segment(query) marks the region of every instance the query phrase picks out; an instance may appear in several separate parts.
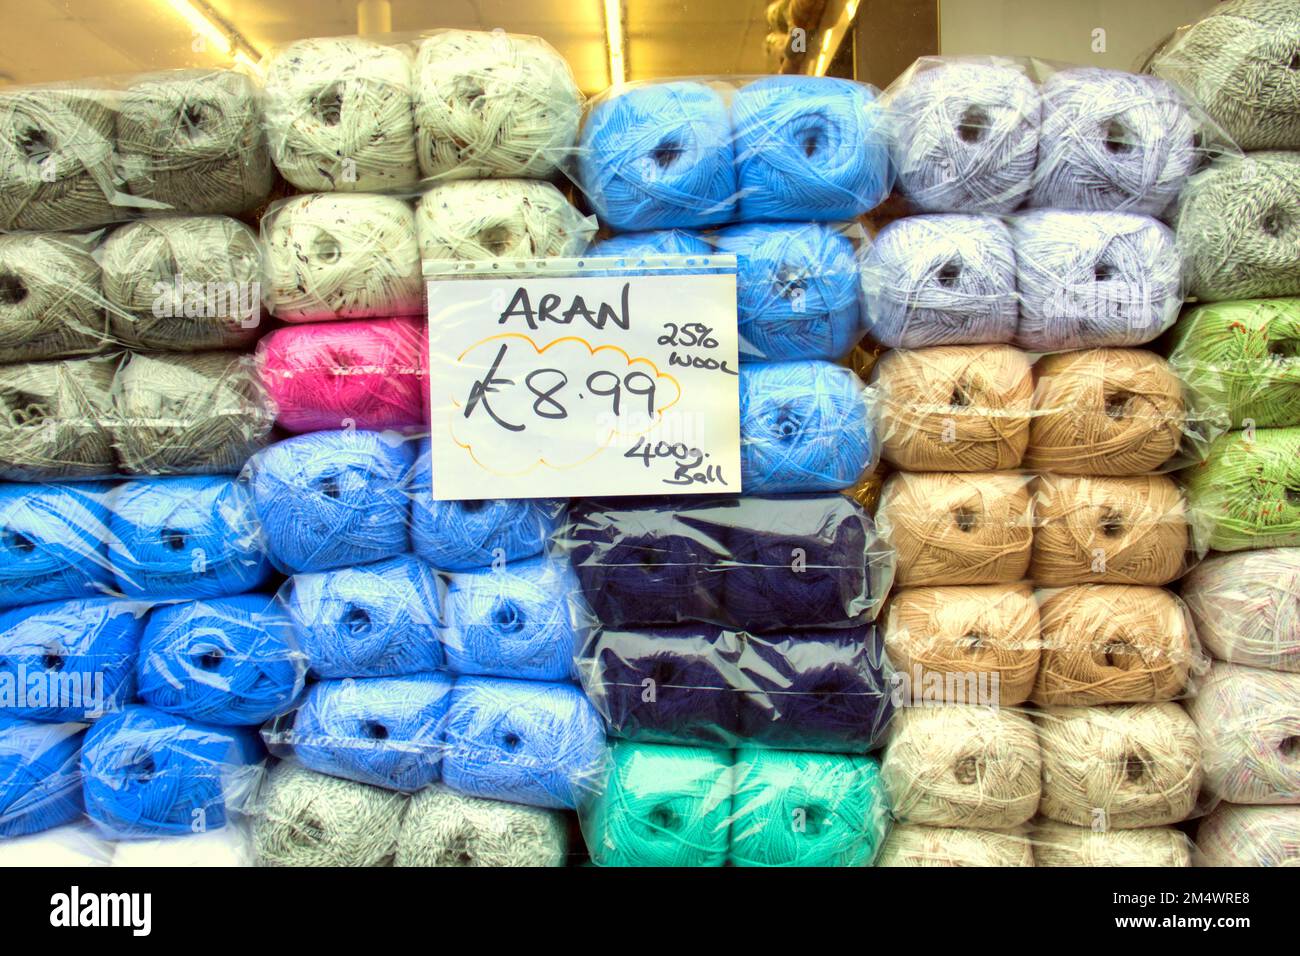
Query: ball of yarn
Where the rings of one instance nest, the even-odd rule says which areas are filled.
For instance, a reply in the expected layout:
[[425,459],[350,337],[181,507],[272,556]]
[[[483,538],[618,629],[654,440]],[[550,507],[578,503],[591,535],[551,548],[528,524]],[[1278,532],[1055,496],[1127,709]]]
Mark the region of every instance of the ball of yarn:
[[399,835],[394,865],[404,867],[559,867],[564,865],[568,846],[568,826],[563,814],[557,811],[511,804],[462,795],[435,784],[411,798]]
[[0,236],[0,362],[10,364],[23,361],[98,353],[108,347],[111,341],[100,285],[100,266],[92,254],[92,244],[86,237],[56,233],[22,233]]
[[1018,468],[1030,437],[1031,404],[1034,390],[1029,361],[1025,354],[1007,345],[989,346],[941,346],[913,351],[891,351],[882,356],[873,373],[873,384],[880,389],[882,404],[881,456],[899,468],[915,471],[980,471]]
[[156,354],[131,354],[113,382],[116,419],[113,431],[114,446],[123,469],[134,474],[217,474],[238,472],[248,458],[268,442],[275,417],[250,358],[237,352],[217,351],[184,355]]
[[135,77],[116,103],[116,144],[130,193],[181,212],[238,214],[256,207],[269,195],[273,180],[272,166],[261,125],[261,113],[256,86],[247,76],[232,70],[187,69],[154,73]]
[[1182,472],[1198,543],[1223,552],[1266,547],[1300,547],[1300,428],[1281,428],[1244,432],[1231,432],[1213,441],[1204,461]]
[[728,862],[736,866],[781,866],[804,867],[869,866],[884,840],[890,822],[878,760],[870,756],[802,753],[746,748],[738,753],[734,774],[732,825]]
[[1202,760],[1206,789],[1217,798],[1240,804],[1300,804],[1300,707],[1300,674],[1281,673],[1219,662],[1214,665],[1195,697],[1190,700],[1187,708],[1199,731],[1203,753]]
[[1157,475],[1130,477],[1081,477],[1044,475],[1034,485],[1034,537],[1029,575],[1040,587],[1090,583],[1107,584],[1165,585],[1179,577],[1187,565],[1191,543],[1186,504],[1179,487],[1168,477]]
[[1181,261],[1172,229],[1153,219],[1133,213],[1038,210],[1019,215],[1012,220],[1021,308],[1015,343],[1033,352],[1142,344],[1156,338],[1175,322],[1182,302]]
[[1044,821],[1035,825],[1032,835],[1035,865],[1049,867],[1156,867],[1177,868],[1191,866],[1191,845],[1186,835],[1170,827],[1151,827],[1129,830],[1098,830],[1086,827]]
[[964,706],[906,708],[897,713],[883,760],[883,777],[895,818],[902,822],[941,826],[1007,829],[1020,825],[1032,817],[1040,801],[1040,773],[1042,762],[1036,729],[1025,714],[992,708]]
[[142,478],[117,485],[107,503],[112,513],[108,523],[108,556],[118,589],[130,598],[201,598],[237,594],[257,588],[269,578],[272,569],[263,551],[249,488],[226,476],[180,476],[165,478]]
[[1181,384],[1164,359],[1146,350],[1105,348],[1050,355],[1039,360],[1034,369],[1036,377],[1025,467],[1041,471],[1101,476],[1141,474],[1164,467],[1178,451],[1187,419]]
[[1200,748],[1194,723],[1178,703],[1167,702],[1056,708],[1043,713],[1038,722],[1043,774],[1041,815],[1054,821],[1098,829],[1130,829],[1171,824],[1185,819],[1195,806],[1202,779]]
[[388,864],[394,855],[407,799],[400,793],[312,772],[292,763],[281,763],[271,770],[258,802],[252,826],[257,865],[290,867],[379,866]]
[[263,749],[255,731],[249,728],[219,728],[187,720],[144,705],[133,705],[97,721],[86,734],[80,762],[86,813],[105,835],[121,838],[185,834],[201,830],[216,830],[226,825],[232,812],[241,810],[251,798],[262,773]]
[[299,40],[273,54],[266,68],[263,84],[263,107],[270,151],[276,166],[287,181],[304,191],[371,191],[411,185],[418,179],[413,112],[414,79],[411,59],[405,48],[385,46],[358,36]]
[[1028,480],[1017,474],[994,472],[961,474],[896,472],[885,481],[877,513],[880,532],[897,554],[896,586],[1006,584],[1023,579],[1029,564],[1033,534],[1033,518]]
[[378,677],[414,674],[438,669],[444,664],[441,637],[444,626],[444,583],[434,570],[413,557],[401,556],[358,567],[293,576],[286,602],[298,643],[315,678]]
[[222,726],[256,726],[290,706],[302,689],[307,665],[294,645],[291,624],[285,612],[266,595],[249,594],[159,606],[150,613],[141,642],[138,668],[139,698],[158,709],[195,721]]
[[1300,41],[1300,14],[1289,0],[1232,0],[1222,3],[1179,34],[1153,62],[1154,72],[1182,87],[1215,120],[1242,149],[1253,150],[1273,148],[1300,149],[1300,90],[1295,81],[1295,53]]
[[656,256],[685,256],[708,255],[714,247],[697,232],[681,229],[662,229],[664,230],[622,233],[593,243],[587,251],[589,257],[627,258],[632,259]]
[[1024,584],[905,588],[895,592],[888,606],[884,634],[885,646],[893,666],[909,683],[913,697],[957,704],[987,703],[1013,707],[1029,698],[1040,660],[1039,611],[1030,585]]
[[891,348],[922,348],[927,346],[1007,343],[1014,337],[1018,318],[1017,265],[1011,234],[1006,225],[991,216],[959,215],[923,215],[896,219],[879,232],[862,258],[860,282],[865,323],[870,334],[880,343]]
[[0,230],[70,230],[96,226],[115,218],[111,197],[115,193],[113,112],[105,94],[84,88],[55,86],[7,90],[0,94]]
[[569,562],[541,557],[494,568],[452,574],[447,596],[449,626],[443,638],[448,666],[455,673],[539,680],[562,680],[572,675],[576,639],[575,628],[569,617],[568,597],[579,589]]
[[1188,310],[1175,327],[1169,363],[1185,381],[1195,402],[1226,411],[1234,428],[1249,422],[1264,427],[1300,425],[1300,298],[1217,303]]
[[1251,666],[1293,673],[1300,672],[1300,549],[1268,548],[1232,554],[1215,555],[1195,567],[1183,580],[1180,593],[1192,616],[1199,639],[1217,659]]
[[672,227],[694,228],[727,222],[735,219],[738,187],[731,120],[721,93],[705,84],[688,80],[626,87],[599,101],[586,117],[579,139],[579,183],[602,221],[618,231]]
[[1176,224],[1177,238],[1184,256],[1184,274],[1190,295],[1204,301],[1300,295],[1300,153],[1265,151],[1240,157],[1224,156],[1189,182],[1180,202]]
[[1190,676],[1205,667],[1188,612],[1178,598],[1162,588],[1130,585],[1089,584],[1066,588],[1046,595],[1040,603],[1042,657],[1032,698],[1040,705],[1081,706],[1170,700],[1187,691]]
[[7,839],[40,832],[79,820],[83,811],[79,763],[84,727],[73,723],[35,723],[0,714],[0,838]]
[[451,176],[478,179],[492,177],[550,179],[576,139],[581,109],[581,94],[565,60],[542,39],[491,32],[448,30],[421,40],[416,51],[414,71],[414,115],[417,154],[421,173],[427,177]]
[[6,713],[19,718],[48,722],[85,721],[116,710],[133,699],[136,687],[136,664],[142,629],[143,606],[107,596],[46,602],[8,610],[0,615],[0,676],[8,687]]
[[1030,841],[1017,834],[978,829],[937,827],[911,824],[899,824],[892,828],[874,865],[878,867],[1028,867],[1034,865],[1034,854]]
[[598,794],[580,810],[583,830],[592,861],[601,866],[721,867],[727,858],[732,810],[733,772],[728,752],[666,745],[619,742],[611,748],[608,770]]
[[102,476],[114,472],[114,457],[109,428],[115,423],[112,393],[116,357],[109,357],[0,366],[0,478],[22,481]]
[[853,243],[835,228],[817,224],[799,225],[754,223],[723,228],[712,239],[721,253],[735,255],[738,261],[737,294],[739,353],[742,360],[785,361],[795,359],[838,359],[851,350],[861,336],[857,290],[857,267]]
[[878,455],[868,395],[860,379],[850,369],[819,360],[749,365],[739,371],[741,479],[744,492],[751,494],[833,491],[851,486],[858,477],[876,464]]
[[260,331],[260,254],[254,232],[237,220],[215,216],[179,216],[156,218],[126,225],[114,231],[102,245],[103,289],[115,335],[125,343],[139,348],[181,351],[238,347],[254,342]]
[[0,484],[0,608],[66,598],[88,597],[111,590],[115,577],[104,545],[108,534],[109,514],[105,486],[89,483],[42,484]]
[[598,715],[576,685],[466,676],[457,681],[452,693],[446,732],[446,755],[443,762],[443,781],[453,789],[470,795],[551,808],[574,808],[582,796],[594,788],[604,761],[604,730]]
[[476,261],[509,258],[577,257],[583,253],[595,231],[595,221],[582,215],[551,183],[516,180],[483,180],[479,181],[451,181],[434,186],[421,195],[416,208],[417,234],[423,259],[433,261]]
[[116,844],[110,864],[114,868],[128,867],[250,867],[255,866],[251,831],[245,823],[232,821],[220,829],[196,832],[184,835],[122,841]]
[[762,78],[742,87],[733,97],[731,112],[739,196],[739,218],[745,221],[814,219],[818,221],[854,219],[878,205],[889,194],[890,174],[883,113],[873,88],[848,80],[819,76],[780,75]]
[[423,325],[412,318],[324,323],[282,328],[264,337],[257,348],[262,381],[276,410],[276,423],[283,429],[298,432],[354,427],[371,430],[418,428],[425,424],[428,380],[427,344]]
[[1008,212],[1020,205],[1031,188],[1038,150],[1041,103],[1039,91],[1020,64],[994,58],[975,60],[922,59],[890,88],[886,103],[891,115],[891,157],[901,193],[921,210],[933,212]]
[[1052,74],[1042,86],[1042,125],[1030,204],[1039,207],[1087,210],[1116,210],[1159,215],[1175,200],[1200,160],[1197,124],[1178,90],[1159,78],[1094,67],[1075,67]]
[[292,322],[342,318],[352,319],[421,314],[424,304],[419,251],[414,210],[408,202],[390,196],[319,193],[293,197],[272,208],[261,221],[266,260],[268,308],[277,318]]
[[295,437],[276,443],[251,460],[246,471],[265,538],[267,551],[273,562],[286,573],[303,573],[364,564],[401,554],[409,549],[409,504],[406,488],[414,458],[413,442],[391,434],[351,430],[319,432]]
[[15,867],[103,867],[108,865],[114,853],[114,844],[103,838],[85,819],[26,836],[10,838],[0,841],[0,868]]
[[1223,802],[1199,824],[1196,834],[1199,866],[1238,867],[1291,866],[1300,865],[1300,807],[1239,806]]

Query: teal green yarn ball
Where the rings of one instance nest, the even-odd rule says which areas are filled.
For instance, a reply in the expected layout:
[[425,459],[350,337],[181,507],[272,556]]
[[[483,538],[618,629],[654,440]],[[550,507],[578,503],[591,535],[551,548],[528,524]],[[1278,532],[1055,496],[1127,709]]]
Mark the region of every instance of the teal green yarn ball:
[[1205,460],[1183,471],[1194,528],[1202,545],[1220,551],[1300,546],[1300,427],[1231,432],[1219,437],[1212,444]]
[[729,861],[735,866],[781,866],[826,867],[870,866],[883,841],[890,823],[878,760],[868,756],[745,749],[737,755]]
[[727,855],[732,783],[731,752],[686,747],[618,742],[613,747],[605,789],[583,809],[582,824],[592,861],[603,866],[722,867]]

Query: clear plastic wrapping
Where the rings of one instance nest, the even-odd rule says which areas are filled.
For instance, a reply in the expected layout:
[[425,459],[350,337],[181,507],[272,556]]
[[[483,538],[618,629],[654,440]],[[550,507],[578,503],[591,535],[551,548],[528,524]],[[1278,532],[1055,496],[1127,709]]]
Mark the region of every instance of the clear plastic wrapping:
[[1300,427],[1230,432],[1213,441],[1202,461],[1185,469],[1181,476],[1186,487],[1194,531],[1201,546],[1221,551],[1236,551],[1254,548],[1300,546]]
[[112,339],[101,293],[101,268],[94,255],[94,237],[75,234],[44,232],[0,235],[0,359],[7,363],[97,353],[107,348]]
[[1196,833],[1197,863],[1203,866],[1228,867],[1251,867],[1296,866],[1300,860],[1300,806],[1241,806],[1222,802],[1200,824]]
[[0,848],[4,848],[11,839],[35,834],[79,821],[83,811],[82,790],[78,764],[85,728],[83,724],[28,721],[7,715],[0,715]]
[[1181,594],[1193,617],[1200,639],[1218,660],[1292,673],[1300,671],[1300,548],[1265,548],[1232,554],[1214,555],[1194,568],[1183,580]]

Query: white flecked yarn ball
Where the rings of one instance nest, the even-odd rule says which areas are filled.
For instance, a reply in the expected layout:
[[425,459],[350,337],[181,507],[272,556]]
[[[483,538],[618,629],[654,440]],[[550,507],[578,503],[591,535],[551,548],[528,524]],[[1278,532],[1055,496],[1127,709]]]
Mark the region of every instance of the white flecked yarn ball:
[[1300,866],[1300,806],[1244,806],[1221,802],[1199,825],[1196,836],[1197,862],[1201,866],[1233,867]]
[[398,840],[395,865],[406,867],[557,867],[563,865],[567,851],[567,826],[563,814],[556,811],[462,795],[439,784],[417,793],[411,800]]
[[1216,658],[1241,664],[1289,672],[1300,672],[1300,548],[1267,548],[1212,556],[1192,570],[1183,580],[1181,595],[1193,617],[1199,638]]
[[891,830],[875,863],[879,867],[1028,867],[1036,865],[1030,841],[1020,833],[964,828],[950,828],[900,823]]
[[503,258],[571,257],[582,255],[596,230],[595,220],[583,215],[550,183],[522,180],[457,180],[435,186],[422,194],[417,207],[417,227],[422,257],[427,260],[481,260]]
[[1089,828],[1043,820],[1035,826],[1032,835],[1036,865],[1047,867],[1187,867],[1191,865],[1192,846],[1187,837],[1175,828],[1163,826],[1128,830],[1095,831]]

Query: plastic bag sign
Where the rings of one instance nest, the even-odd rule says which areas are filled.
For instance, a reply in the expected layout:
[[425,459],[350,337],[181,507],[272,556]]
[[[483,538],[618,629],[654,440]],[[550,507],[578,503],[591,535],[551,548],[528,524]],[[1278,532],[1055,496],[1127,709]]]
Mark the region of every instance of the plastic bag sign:
[[506,278],[437,278],[428,280],[433,498],[441,500],[740,492],[735,272],[681,275],[534,275]]

